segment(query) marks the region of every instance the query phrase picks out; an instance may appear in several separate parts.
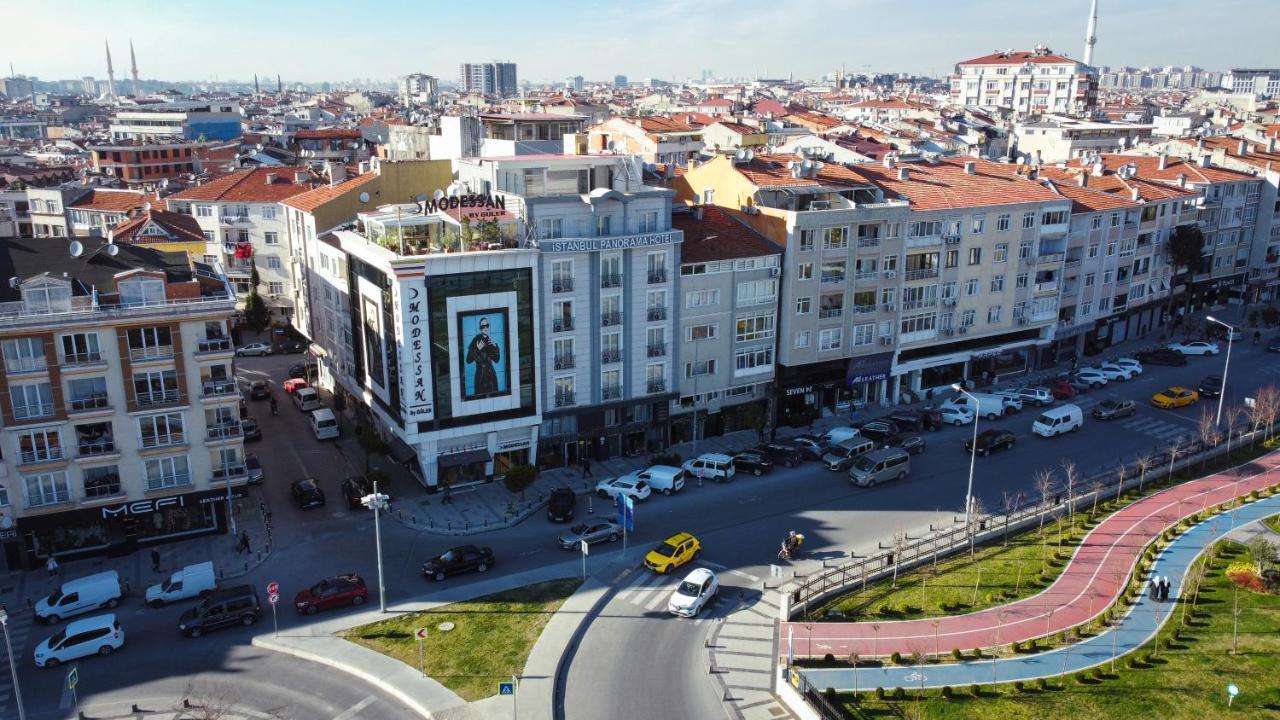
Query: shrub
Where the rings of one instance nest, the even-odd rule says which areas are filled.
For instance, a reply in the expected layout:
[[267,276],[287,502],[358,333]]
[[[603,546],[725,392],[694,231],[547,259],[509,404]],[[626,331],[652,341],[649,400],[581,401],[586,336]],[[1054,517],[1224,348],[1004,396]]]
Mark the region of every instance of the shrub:
[[535,481],[537,476],[537,470],[534,466],[527,464],[523,464],[514,466],[507,470],[504,480],[504,484],[509,491],[516,493],[523,491]]
[[1144,653],[1139,656],[1139,661],[1144,665],[1151,665],[1152,657],[1150,653]]
[[1021,643],[1015,640],[1011,644],[1011,650],[1013,653],[1017,653],[1021,651]]
[[836,694],[836,690],[832,687],[827,687],[823,692],[824,696],[829,700],[834,700]]
[[894,611],[891,605],[887,604],[882,604],[878,611],[880,615],[886,615],[884,616],[892,615]]
[[1020,680],[1014,682],[1014,687],[1016,692],[1021,693],[1025,691],[1025,683]]
[[943,686],[940,691],[942,699],[948,700],[952,700],[953,691],[950,686]]
[[1036,639],[1032,638],[1027,641],[1023,649],[1028,652],[1035,652],[1037,647],[1037,643]]
[[905,690],[901,687],[895,687],[892,693],[892,699],[900,701],[905,699]]
[[1054,637],[1054,642],[1060,645],[1065,644],[1067,639],[1066,631],[1061,631],[1056,633]]
[[1172,638],[1167,637],[1160,640],[1159,647],[1164,650],[1168,650],[1172,649],[1174,643]]
[[1130,656],[1126,658],[1126,667],[1129,669],[1136,669],[1137,665],[1137,660],[1134,656]]
[[1179,628],[1174,628],[1172,635],[1172,639],[1176,641],[1181,639],[1181,632]]
[[883,687],[876,687],[874,693],[877,699],[877,700],[884,701],[886,693]]
[[960,649],[956,648],[952,648],[951,654],[953,659],[958,662],[963,660],[963,655]]
[[900,652],[894,651],[890,657],[891,661],[895,664],[902,664],[902,657]]
[[1048,681],[1044,678],[1040,678],[1036,680],[1036,685],[1037,689],[1043,692],[1048,690]]
[[1088,680],[1088,674],[1083,671],[1082,672],[1076,673],[1074,677],[1077,683],[1082,685],[1087,684]]
[[1097,666],[1092,669],[1091,673],[1094,679],[1100,680],[1104,677],[1104,672],[1101,666]]
[[970,685],[969,689],[970,693],[973,697],[977,698],[981,697],[981,689],[979,685],[975,683]]
[[976,659],[980,659],[983,657],[981,648],[973,648],[973,657]]
[[824,663],[830,664],[835,662],[835,658],[832,653],[826,653],[823,658]]

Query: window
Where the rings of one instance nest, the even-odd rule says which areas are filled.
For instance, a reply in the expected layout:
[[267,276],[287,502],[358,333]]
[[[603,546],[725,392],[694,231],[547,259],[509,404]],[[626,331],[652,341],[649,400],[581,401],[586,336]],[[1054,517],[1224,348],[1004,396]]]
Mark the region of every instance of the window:
[[1005,284],[1005,275],[996,275],[992,277],[990,285],[990,291],[994,293],[1003,292]]
[[797,266],[797,280],[809,280],[813,279],[814,264],[810,262],[808,263],[799,263]]
[[569,260],[552,261],[552,278],[553,292],[568,292],[573,290],[573,261]]
[[555,404],[558,408],[575,404],[575,380],[573,376],[555,377],[553,381]]
[[1092,314],[1092,301],[1083,301],[1080,306],[1080,314],[1083,316],[1088,316]]
[[945,268],[954,268],[958,267],[959,250],[947,250],[945,254]]
[[962,311],[961,318],[960,327],[971,327],[974,325],[976,316],[976,311],[972,309]]
[[1088,246],[1087,257],[1091,259],[1098,258],[1100,251],[1100,243],[1093,243]]
[[266,256],[265,259],[267,268],[273,270],[280,270],[282,266],[281,258],[277,256]]
[[[1067,223],[1069,219],[1069,215],[1067,211],[1063,210],[1044,212],[1041,217],[1041,225],[1055,225]],[[1025,217],[1024,219],[1024,227],[1025,225]]]
[[70,502],[71,496],[66,472],[54,472],[24,477],[27,503],[29,507],[35,507]]
[[686,308],[695,308],[712,306],[719,304],[719,289],[708,289],[704,290],[692,291],[686,293]]
[[175,371],[170,370],[134,373],[132,378],[136,403],[141,406],[177,402],[179,398],[177,379]]
[[771,314],[744,317],[737,320],[735,342],[745,342],[768,339],[774,336],[775,315]]
[[42,339],[33,337],[20,338],[3,340],[3,354],[6,368],[8,372],[18,372],[40,370],[46,367]]
[[1028,287],[1028,273],[1019,273],[1016,277],[1016,288],[1022,289]]
[[824,249],[845,249],[848,245],[848,227],[839,227],[823,228],[824,244]]
[[921,331],[926,331],[935,329],[936,315],[932,313],[902,317],[900,324],[900,333],[909,333]]
[[136,278],[117,283],[121,304],[130,305],[145,305],[162,304],[166,303],[165,281],[152,278]]
[[542,239],[555,239],[564,237],[563,232],[563,222],[561,218],[542,218],[539,222],[539,237]]
[[969,248],[968,255],[968,264],[972,266],[981,264],[981,248],[979,247]]
[[1028,259],[1032,256],[1033,248],[1033,243],[1028,240],[1024,241],[1021,241],[1019,247],[1019,259]]
[[1104,285],[1112,283],[1114,278],[1114,271],[1109,269],[1108,270],[1104,270],[1103,275],[1102,282]]
[[908,223],[908,238],[937,236],[942,234],[942,226],[943,224],[941,220],[933,220],[931,221],[923,221]]
[[882,304],[889,305],[893,304],[895,302],[896,292],[896,288],[885,288],[881,290],[881,300]]
[[18,436],[19,462],[26,464],[60,460],[64,458],[64,454],[60,439],[60,434],[57,429],[44,429],[23,433]]
[[107,497],[121,494],[120,476],[118,466],[111,465],[88,468],[84,469],[83,476],[84,494],[86,498],[94,498]]
[[268,282],[268,292],[269,296],[279,296],[284,294],[284,286],[283,282],[277,281]]
[[272,246],[279,244],[279,237],[278,232],[269,231],[264,233],[264,241],[265,245]]
[[649,252],[646,257],[647,279],[650,284],[659,283],[665,283],[667,280],[667,252]]
[[741,307],[762,304],[772,304],[776,301],[777,280],[769,279],[765,280],[758,280],[738,283],[736,291],[736,306]]
[[898,255],[886,255],[882,257],[882,270],[887,271],[896,271],[898,266]]
[[819,331],[819,351],[828,351],[840,349],[842,341],[842,328],[832,328],[830,329],[823,329]]
[[735,375],[748,374],[767,371],[773,366],[773,347],[765,347],[740,351],[735,354]]
[[53,414],[53,396],[50,382],[21,385],[10,385],[10,393],[14,418],[19,420],[49,416]]
[[208,243],[214,243],[216,240],[215,233],[212,231],[206,230],[201,231],[205,241]]
[[813,251],[815,244],[816,230],[812,229],[802,229],[800,232],[799,251]]
[[1123,238],[1120,242],[1119,255],[1122,257],[1135,255],[1137,238]]
[[1119,213],[1112,213],[1110,216],[1110,227],[1118,227],[1120,224],[1120,217],[1121,217]]
[[1101,229],[1102,221],[1102,215],[1094,215],[1091,219],[1091,230],[1097,230]]
[[853,332],[852,339],[854,347],[870,345],[874,342],[875,331],[875,327],[874,323],[866,323],[853,326]]
[[1002,313],[1002,306],[989,306],[987,322],[992,324],[1000,322]]
[[972,216],[971,230],[972,234],[982,234],[984,230],[986,217],[985,213]]
[[166,457],[149,459],[144,462],[147,490],[156,490],[186,485],[191,482],[187,458],[183,456]]
[[656,211],[643,211],[639,213],[639,224],[638,231],[641,233],[652,233],[658,231],[658,225],[659,213]]
[[1104,297],[1099,299],[1098,304],[1098,308],[1099,312],[1107,312],[1110,308],[1112,298],[1108,297]]
[[693,341],[715,339],[718,335],[718,324],[705,324],[690,326],[687,331],[687,336],[689,341]]
[[716,359],[709,359],[707,360],[701,360],[694,362],[689,362],[685,364],[685,373],[688,378],[705,375],[715,374],[716,370]]
[[262,215],[263,219],[272,220],[276,219],[277,215],[277,207],[270,205],[266,205],[262,207]]
[[213,207],[210,205],[195,205],[195,215],[198,217],[213,217]]
[[997,231],[1006,231],[1010,228],[1011,214],[1000,214],[997,218]]
[[1093,287],[1095,283],[1096,273],[1091,272],[1084,275],[1084,288]]
[[957,283],[953,281],[942,283],[941,288],[941,296],[944,298],[954,299],[956,297]]
[[965,280],[964,293],[965,297],[972,297],[978,295],[979,282],[979,278],[970,278]]
[[821,283],[841,283],[845,281],[846,273],[846,261],[826,261],[821,264]]
[[603,214],[596,216],[595,231],[595,235],[598,237],[606,237],[612,234],[611,231],[611,216]]
[[807,330],[805,331],[797,332],[795,336],[794,348],[799,349],[810,347],[811,341],[811,332]]
[[801,298],[797,298],[795,312],[798,315],[805,315],[811,312],[812,297],[803,297]]
[[1112,239],[1107,242],[1106,253],[1107,257],[1111,257],[1115,255],[1117,248],[1117,244],[1116,240]]
[[622,267],[621,256],[616,254],[602,256],[600,261],[601,283],[601,288],[611,288],[621,286],[622,280]]

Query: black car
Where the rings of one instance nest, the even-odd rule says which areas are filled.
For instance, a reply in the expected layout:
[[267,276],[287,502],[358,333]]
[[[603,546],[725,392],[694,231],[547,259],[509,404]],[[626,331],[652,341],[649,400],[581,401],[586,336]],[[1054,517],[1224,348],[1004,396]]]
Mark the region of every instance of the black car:
[[349,509],[354,510],[364,509],[362,498],[373,493],[373,483],[363,476],[347,476],[340,484],[340,489],[347,503]]
[[[996,450],[1008,450],[1014,446],[1016,439],[1015,434],[1007,430],[995,429],[990,429],[980,432],[977,436],[977,442],[976,446],[978,455],[985,456]],[[966,440],[965,445],[966,452],[973,452],[974,444],[972,440]]]
[[178,626],[180,632],[185,636],[195,638],[209,631],[237,625],[251,626],[261,618],[262,611],[255,589],[250,585],[242,585],[216,591],[182,614]]
[[803,462],[805,457],[797,446],[779,442],[771,442],[753,448],[751,452],[765,456],[775,464],[779,464],[787,468],[791,468]]
[[1130,400],[1108,399],[1101,403],[1093,409],[1092,414],[1094,418],[1102,420],[1107,420],[1136,415],[1136,403]]
[[773,468],[772,460],[764,454],[751,451],[739,452],[733,456],[733,463],[737,472],[743,472],[758,476],[771,472]]
[[494,565],[495,559],[490,547],[471,545],[464,545],[453,548],[438,556],[427,560],[423,565],[423,573],[425,578],[440,581],[444,580],[447,576],[473,571],[484,572]]
[[1221,394],[1223,386],[1223,378],[1218,375],[1208,375],[1200,381],[1197,389],[1200,395],[1204,396],[1217,397]]
[[242,434],[245,441],[262,440],[262,432],[256,419],[250,418],[241,420]]
[[555,522],[566,522],[573,519],[576,511],[576,495],[570,487],[560,487],[552,490],[549,499],[547,514],[550,521]]
[[288,354],[296,354],[305,352],[307,348],[307,344],[297,340],[285,340],[278,345],[277,352]]
[[899,432],[908,432],[915,433],[926,429],[926,417],[921,413],[906,411],[908,412],[895,412],[886,418],[893,423],[898,428]]
[[325,503],[325,495],[318,485],[317,481],[312,478],[305,478],[291,482],[290,488],[291,494],[300,509],[305,510],[318,507],[323,507]]
[[287,374],[289,378],[303,378],[309,381],[317,376],[318,372],[317,365],[311,361],[307,363],[298,363],[291,366],[288,370]]
[[890,436],[883,441],[883,446],[887,448],[900,448],[907,451],[909,454],[914,455],[922,453],[926,448],[925,440],[920,435],[912,433],[898,433]]
[[1165,348],[1158,348],[1154,350],[1138,352],[1134,357],[1142,364],[1147,365],[1184,366],[1188,364],[1188,360],[1186,356],[1181,353]]
[[810,435],[799,435],[790,439],[790,443],[795,447],[806,460],[815,460],[820,461],[826,449],[826,445],[822,439],[818,437]]
[[858,427],[859,432],[862,436],[877,442],[882,442],[891,436],[899,433],[902,431],[895,422],[887,418],[882,418],[867,422]]
[[249,390],[249,397],[253,400],[262,400],[270,397],[270,390],[267,382],[262,380],[252,381]]

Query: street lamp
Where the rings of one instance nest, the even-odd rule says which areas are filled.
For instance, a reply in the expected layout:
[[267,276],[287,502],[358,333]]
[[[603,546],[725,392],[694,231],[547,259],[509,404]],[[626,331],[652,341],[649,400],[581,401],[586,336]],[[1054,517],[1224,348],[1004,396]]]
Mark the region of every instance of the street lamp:
[[8,616],[6,610],[3,605],[0,605],[0,626],[3,626],[4,639],[11,672],[14,690],[14,695],[17,707],[18,715],[19,720],[25,720],[26,717],[20,690],[15,660],[13,653],[7,624]]
[[972,499],[972,489],[974,476],[977,447],[978,412],[979,404],[977,398],[963,388],[962,383],[953,383],[952,388],[968,397],[973,403],[973,427],[970,464],[967,489],[966,493],[965,524],[966,532],[970,531]]
[[1228,329],[1227,340],[1228,338],[1228,348],[1224,365],[1224,370],[1222,386],[1220,389],[1215,425],[1216,426],[1221,424],[1221,418],[1223,407],[1223,402],[1225,398],[1233,338],[1236,331],[1235,327],[1228,324],[1211,316],[1206,316],[1207,320],[1218,324]]
[[389,508],[389,496],[377,492],[377,484],[376,480],[373,484],[373,493],[360,498],[362,505],[374,511],[378,578],[378,589],[380,612],[386,613],[385,590],[380,532],[380,512]]

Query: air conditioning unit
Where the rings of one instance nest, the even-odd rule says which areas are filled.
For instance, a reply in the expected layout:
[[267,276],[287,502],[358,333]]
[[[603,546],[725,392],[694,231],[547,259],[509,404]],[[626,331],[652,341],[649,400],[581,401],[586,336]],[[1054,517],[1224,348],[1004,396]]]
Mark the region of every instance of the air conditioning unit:
[[943,304],[946,306],[951,307],[956,305],[957,301],[956,299],[951,297],[943,298]]
[[886,312],[892,312],[896,311],[896,306],[892,304],[885,304],[882,309]]
[[770,277],[779,277],[781,270],[779,267],[773,267],[769,269],[769,273]]
[[886,279],[892,279],[896,278],[896,271],[892,270],[886,270],[883,274]]
[[960,334],[966,334],[968,330],[968,326],[961,326],[961,327],[957,329]]
[[892,345],[894,341],[894,338],[889,336],[885,336],[880,338],[881,344],[887,346]]

